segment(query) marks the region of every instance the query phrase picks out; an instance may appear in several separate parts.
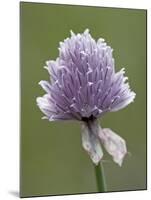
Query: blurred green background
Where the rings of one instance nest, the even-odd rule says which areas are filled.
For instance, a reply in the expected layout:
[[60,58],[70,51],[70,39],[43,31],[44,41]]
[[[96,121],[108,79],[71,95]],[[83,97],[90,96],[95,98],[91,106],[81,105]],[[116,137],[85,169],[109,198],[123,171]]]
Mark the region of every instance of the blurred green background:
[[41,80],[45,80],[49,79],[47,71],[43,67],[48,59],[55,59],[58,55],[58,49],[59,41],[63,41],[67,37],[69,37],[69,31],[72,29],[75,33],[82,32],[88,27],[92,35],[95,38],[103,37],[114,50],[114,54],[116,70],[126,67],[126,75],[128,76],[131,87],[136,93],[136,97],[135,102],[119,112],[109,113],[99,121],[103,127],[109,127],[123,137],[127,142],[127,146],[130,153],[125,159],[122,167],[117,166],[107,154],[104,155],[104,165],[108,188],[108,191],[112,191],[135,190],[146,189],[146,10],[125,9],[61,5],[32,3],[21,2],[20,7],[20,12],[21,72],[21,147],[20,160],[21,164],[20,169],[20,193],[22,197],[41,195],[52,195],[97,192],[94,169],[93,165],[87,154],[83,149],[81,145],[81,137],[80,126],[78,122],[55,122],[51,123],[40,118],[43,116],[36,104],[36,97],[44,95],[44,92],[37,83]]

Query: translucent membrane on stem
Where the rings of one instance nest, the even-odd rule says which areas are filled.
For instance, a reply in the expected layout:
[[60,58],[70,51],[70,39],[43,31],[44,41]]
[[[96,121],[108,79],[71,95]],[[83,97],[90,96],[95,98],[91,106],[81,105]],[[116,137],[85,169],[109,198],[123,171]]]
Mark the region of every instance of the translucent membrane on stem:
[[89,120],[82,123],[82,143],[83,147],[88,153],[94,164],[97,165],[101,161],[103,157],[103,153],[101,145],[103,145],[106,150],[113,158],[114,162],[121,166],[124,158],[127,153],[126,143],[125,140],[115,133],[110,129],[106,128],[102,129],[99,124],[97,120]]

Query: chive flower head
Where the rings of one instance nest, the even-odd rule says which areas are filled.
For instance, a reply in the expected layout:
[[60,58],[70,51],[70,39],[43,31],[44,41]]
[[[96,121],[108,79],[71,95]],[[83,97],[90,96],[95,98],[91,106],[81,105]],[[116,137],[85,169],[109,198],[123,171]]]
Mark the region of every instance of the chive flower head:
[[114,59],[112,55],[113,49],[106,44],[105,40],[101,38],[96,41],[91,36],[87,28],[82,34],[76,34],[71,31],[71,37],[64,40],[64,42],[60,42],[59,51],[59,57],[55,60],[50,60],[46,62],[46,68],[50,76],[50,80],[48,81],[43,80],[39,83],[46,93],[43,97],[37,97],[37,103],[40,109],[44,113],[44,117],[50,121],[63,120],[76,120],[81,122],[82,132],[82,144],[84,148],[88,153],[93,161],[96,165],[101,161],[103,156],[102,145],[113,158],[113,160],[121,166],[123,159],[127,152],[125,140],[108,128],[101,128],[98,122],[98,118],[100,118],[109,112],[117,111],[124,108],[129,104],[134,101],[135,93],[131,90],[128,82],[127,81],[128,78],[124,76],[124,68],[117,72],[115,70]]

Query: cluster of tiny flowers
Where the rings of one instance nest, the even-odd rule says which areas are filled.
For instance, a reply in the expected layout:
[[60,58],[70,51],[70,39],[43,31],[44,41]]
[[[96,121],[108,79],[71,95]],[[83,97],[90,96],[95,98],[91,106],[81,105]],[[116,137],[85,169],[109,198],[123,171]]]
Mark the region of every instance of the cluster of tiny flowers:
[[59,57],[55,60],[46,61],[47,66],[45,67],[48,71],[50,75],[50,81],[41,81],[39,83],[46,92],[46,94],[42,97],[37,97],[37,103],[42,112],[45,114],[44,118],[46,118],[50,121],[61,120],[77,120],[81,122],[82,126],[82,144],[84,148],[88,153],[95,164],[99,163],[103,157],[103,153],[101,145],[103,145],[108,152],[113,158],[113,160],[121,166],[123,159],[127,152],[125,140],[109,129],[102,129],[99,124],[97,119],[103,116],[105,113],[110,112],[117,111],[125,107],[135,99],[135,93],[130,88],[127,81],[126,83],[127,77],[123,76],[125,72],[123,68],[119,72],[115,72],[114,60],[111,47],[106,44],[104,39],[100,38],[96,42],[91,36],[87,28],[82,34],[74,34],[71,30],[71,37],[64,40],[64,42],[60,42],[59,51]]

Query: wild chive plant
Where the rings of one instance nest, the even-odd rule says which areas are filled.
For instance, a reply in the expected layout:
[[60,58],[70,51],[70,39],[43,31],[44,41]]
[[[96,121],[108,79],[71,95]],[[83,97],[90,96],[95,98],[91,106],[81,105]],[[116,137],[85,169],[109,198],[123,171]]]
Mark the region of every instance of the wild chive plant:
[[114,161],[121,167],[124,157],[127,153],[126,143],[125,140],[108,128],[102,128],[97,120],[107,113],[117,111],[125,107],[129,104],[134,101],[135,93],[131,90],[127,81],[128,78],[124,76],[125,71],[122,68],[119,72],[115,72],[114,60],[111,47],[106,44],[104,39],[100,38],[96,42],[91,36],[87,28],[82,34],[74,34],[71,30],[71,37],[64,40],[64,42],[60,42],[59,51],[59,57],[55,60],[46,61],[47,66],[45,67],[48,71],[50,75],[50,81],[41,81],[39,83],[46,92],[46,94],[42,97],[37,97],[37,103],[42,112],[46,115],[44,117],[50,121],[63,120],[76,120],[81,122],[82,134],[82,143],[83,147],[87,152],[95,165],[99,192],[105,191],[104,180],[103,174],[98,165],[103,157],[102,144],[106,150],[113,158]]

